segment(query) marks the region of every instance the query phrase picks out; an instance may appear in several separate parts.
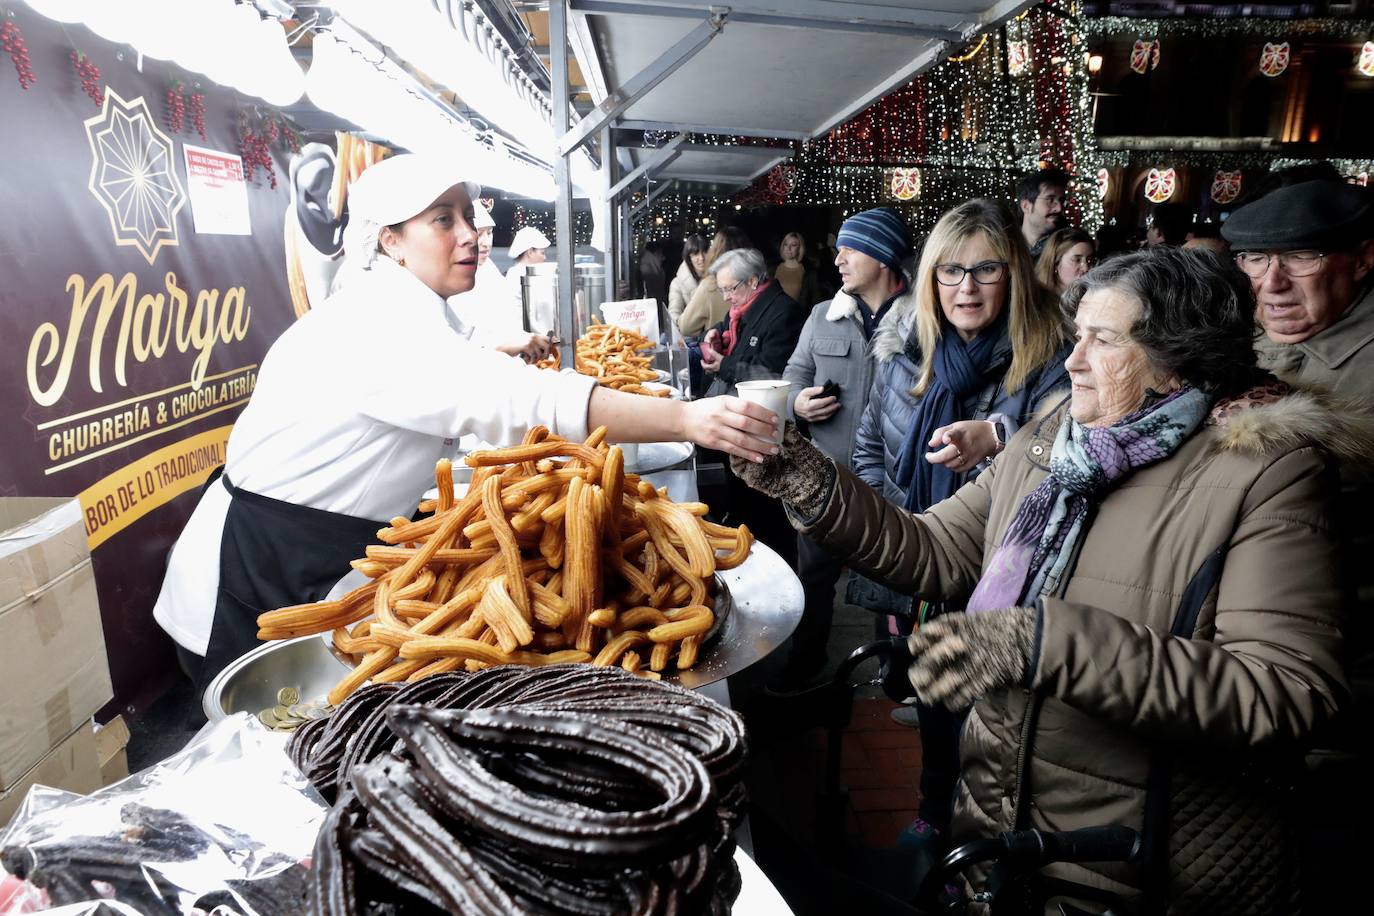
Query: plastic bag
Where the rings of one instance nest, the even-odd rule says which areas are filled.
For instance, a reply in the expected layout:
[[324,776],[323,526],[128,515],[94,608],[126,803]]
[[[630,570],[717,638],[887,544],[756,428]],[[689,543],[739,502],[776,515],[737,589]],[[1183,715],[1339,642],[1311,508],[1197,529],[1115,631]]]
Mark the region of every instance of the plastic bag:
[[99,913],[267,916],[304,910],[310,853],[326,810],[326,804],[286,757],[282,736],[259,729],[247,714],[238,714],[216,724],[203,738],[161,763],[87,797],[39,786],[32,788],[0,840],[0,916],[42,912],[71,916]]

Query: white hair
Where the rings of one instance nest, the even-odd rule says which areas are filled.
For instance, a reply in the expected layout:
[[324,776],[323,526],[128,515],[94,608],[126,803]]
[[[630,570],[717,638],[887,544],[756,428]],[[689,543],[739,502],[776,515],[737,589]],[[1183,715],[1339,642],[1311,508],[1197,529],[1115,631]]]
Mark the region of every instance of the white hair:
[[752,278],[758,279],[762,283],[769,279],[766,261],[761,252],[752,248],[738,248],[725,252],[710,265],[708,269],[711,274],[716,274],[723,270],[728,271],[738,281],[746,281]]

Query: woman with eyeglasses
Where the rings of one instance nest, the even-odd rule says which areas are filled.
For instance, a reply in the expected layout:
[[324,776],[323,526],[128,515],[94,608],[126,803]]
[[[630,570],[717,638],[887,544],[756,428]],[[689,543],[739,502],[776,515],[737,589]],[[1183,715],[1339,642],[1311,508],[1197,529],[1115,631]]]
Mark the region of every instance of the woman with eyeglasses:
[[1073,282],[1087,273],[1095,262],[1095,244],[1093,238],[1081,229],[1071,227],[1054,231],[1046,241],[1042,252],[1035,265],[1035,275],[1038,282],[1046,289],[1058,296],[1063,294]]
[[[1036,285],[1030,256],[1019,230],[1002,207],[989,200],[975,198],[942,215],[925,244],[909,292],[896,300],[874,334],[875,384],[857,433],[853,462],[854,473],[891,503],[919,513],[947,498],[982,469],[1012,435],[1043,406],[1066,394],[1069,385],[1064,363],[1072,346],[1061,314]],[[919,818],[903,832],[900,842],[937,855],[951,815],[957,764],[957,734],[962,715],[915,704],[924,743]],[[851,581],[848,600],[873,611],[896,613],[896,629],[909,632],[911,622],[946,610],[856,576]],[[893,717],[910,724],[911,711],[898,709]]]

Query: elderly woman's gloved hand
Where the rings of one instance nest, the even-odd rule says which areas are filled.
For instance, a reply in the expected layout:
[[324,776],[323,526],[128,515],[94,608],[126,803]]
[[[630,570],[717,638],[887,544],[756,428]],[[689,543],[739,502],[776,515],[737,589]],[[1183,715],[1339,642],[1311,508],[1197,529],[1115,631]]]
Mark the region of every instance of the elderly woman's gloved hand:
[[907,672],[918,697],[928,705],[941,705],[954,710],[966,708],[979,698],[994,689],[1015,684],[1022,680],[1030,663],[1038,612],[1033,608],[1017,607],[1012,609],[949,614],[922,625],[907,641],[914,660]]
[[785,424],[783,441],[777,455],[767,457],[759,464],[732,456],[730,462],[735,475],[752,488],[791,505],[805,518],[813,517],[819,513],[834,484],[836,474],[834,462],[801,434],[793,423],[789,421]]

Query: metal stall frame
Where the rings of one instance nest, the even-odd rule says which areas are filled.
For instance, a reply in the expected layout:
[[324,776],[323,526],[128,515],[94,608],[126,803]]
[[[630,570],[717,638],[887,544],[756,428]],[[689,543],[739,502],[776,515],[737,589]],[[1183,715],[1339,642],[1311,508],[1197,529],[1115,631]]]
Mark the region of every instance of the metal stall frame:
[[[669,188],[682,181],[742,187],[792,155],[791,142],[816,139],[992,28],[1032,7],[1037,0],[972,0],[931,9],[921,0],[901,4],[835,0],[739,0],[729,5],[661,0],[548,0],[554,129],[557,137],[554,170],[558,191],[555,216],[561,326],[574,331],[572,205],[569,157],[595,140],[599,146],[601,200],[596,216],[605,233],[604,256],[609,294],[631,277],[633,226]],[[717,112],[661,102],[655,111],[656,88],[685,67],[702,79],[719,78],[723,52],[693,68],[688,66],[721,37],[741,29],[741,41],[774,43],[810,51],[817,35],[822,36],[817,66],[792,69],[769,86],[766,54],[735,62],[737,85],[754,87],[758,95],[794,88],[808,106],[788,112]],[[596,104],[583,118],[571,124],[568,80],[570,44]],[[617,54],[613,38],[650,19],[677,38],[657,52],[634,39]],[[788,147],[697,145],[687,142],[692,134],[763,137],[789,141]],[[652,131],[672,135],[665,143],[650,147],[617,144],[616,130]],[[573,366],[574,345],[562,348],[563,366]],[[723,181],[721,164],[735,159],[733,174]],[[699,20],[684,34],[678,34],[690,20]],[[613,60],[604,61],[597,40]]]

